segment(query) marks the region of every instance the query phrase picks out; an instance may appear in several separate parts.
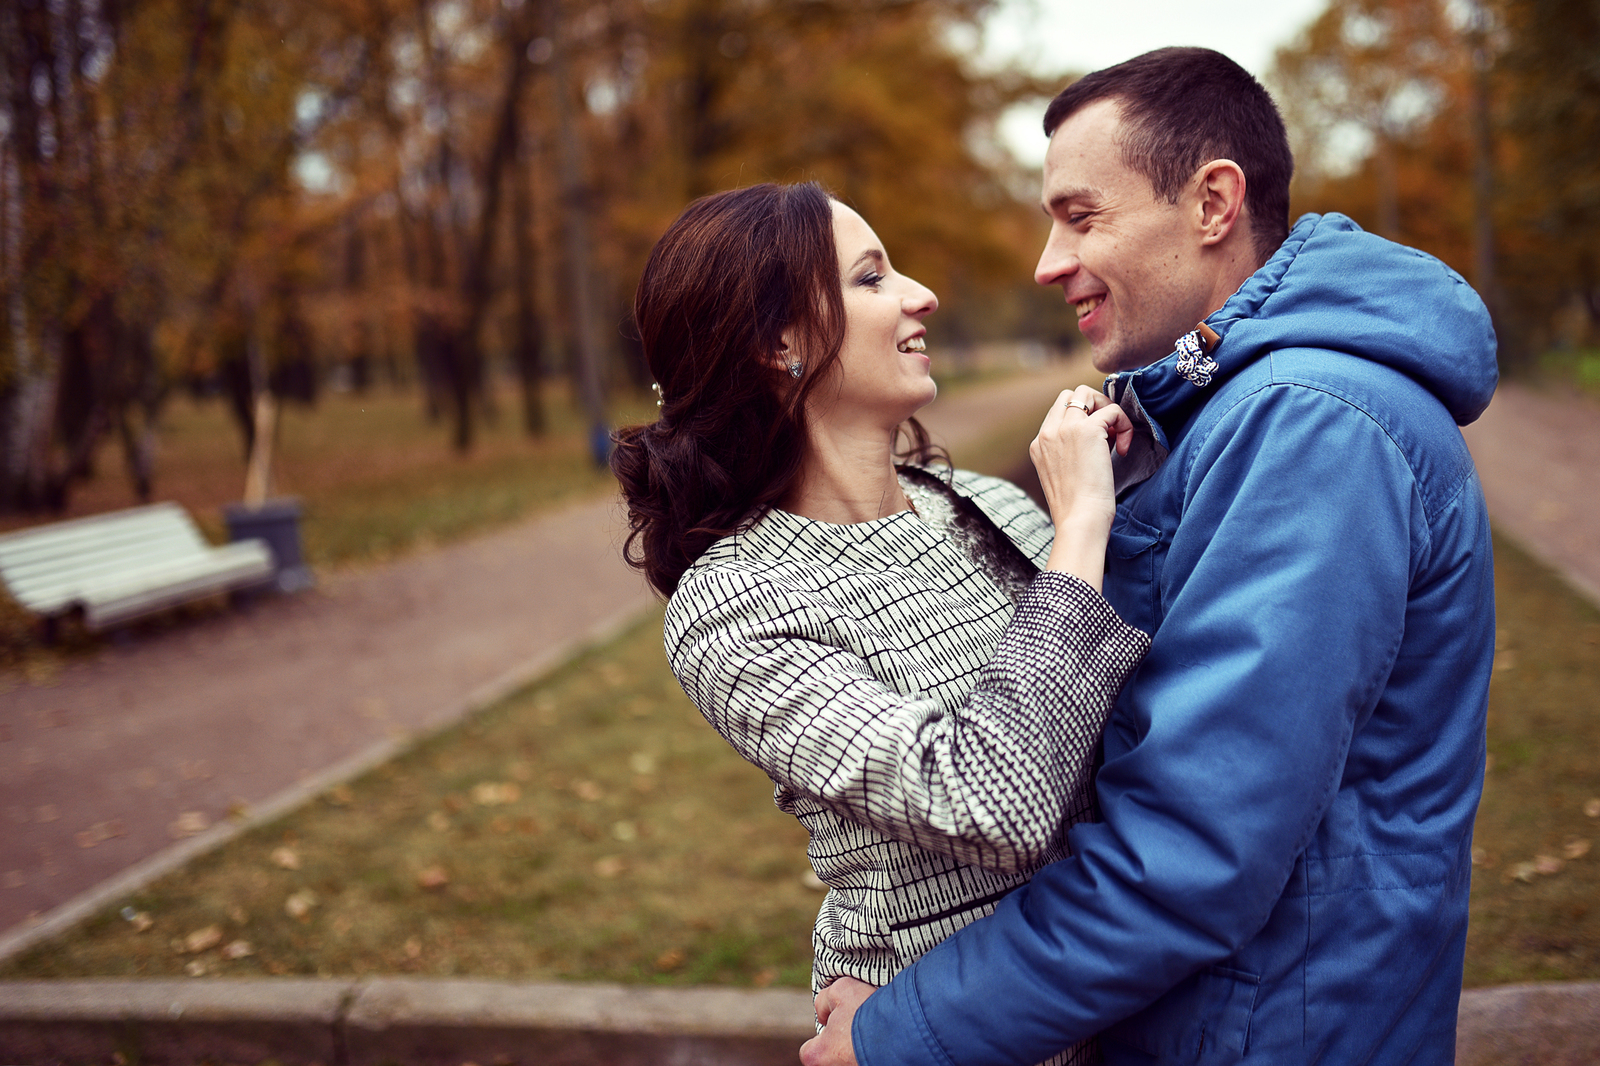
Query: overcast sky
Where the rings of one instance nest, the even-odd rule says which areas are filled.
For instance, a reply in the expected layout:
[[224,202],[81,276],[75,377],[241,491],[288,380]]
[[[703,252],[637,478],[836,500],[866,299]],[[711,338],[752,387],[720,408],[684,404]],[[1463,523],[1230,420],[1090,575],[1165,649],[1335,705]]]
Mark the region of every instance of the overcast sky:
[[[985,23],[981,53],[996,66],[1012,60],[1041,74],[1084,72],[1117,63],[1149,50],[1170,45],[1198,45],[1224,52],[1260,78],[1269,69],[1275,48],[1287,43],[1327,7],[1325,0],[1099,0],[1003,0]],[[1002,125],[1002,137],[1021,160],[1041,164],[1047,143],[1038,125],[1043,111],[1036,105],[1011,112]]]

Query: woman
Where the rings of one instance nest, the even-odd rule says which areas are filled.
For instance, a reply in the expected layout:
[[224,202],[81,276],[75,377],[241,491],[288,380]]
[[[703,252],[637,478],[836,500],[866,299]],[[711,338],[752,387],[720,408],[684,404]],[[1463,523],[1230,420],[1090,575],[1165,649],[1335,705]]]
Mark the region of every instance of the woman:
[[[669,600],[664,641],[673,672],[712,726],[776,782],[775,801],[809,829],[811,865],[830,888],[815,925],[814,988],[846,975],[876,985],[961,926],[983,915],[1040,865],[1066,854],[1066,828],[1093,815],[1091,765],[1112,699],[1149,644],[1145,635],[1124,625],[1098,593],[1113,506],[1108,437],[1125,451],[1132,429],[1122,412],[1086,387],[1059,397],[1031,449],[1052,509],[1047,517],[1016,487],[994,478],[929,466],[932,452],[913,414],[935,397],[921,321],[938,306],[932,292],[894,271],[876,235],[855,212],[811,185],[765,185],[714,195],[693,203],[654,247],[637,292],[634,317],[662,401],[658,421],[618,432],[613,464],[628,502],[632,532],[624,553]],[[896,468],[894,448],[902,429],[911,435],[910,462]]]

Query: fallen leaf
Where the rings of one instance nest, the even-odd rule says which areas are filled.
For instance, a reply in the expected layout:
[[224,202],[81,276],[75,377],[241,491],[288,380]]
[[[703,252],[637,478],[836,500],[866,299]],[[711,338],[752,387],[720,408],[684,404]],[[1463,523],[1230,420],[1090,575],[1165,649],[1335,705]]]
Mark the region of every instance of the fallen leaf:
[[253,955],[254,953],[252,945],[247,941],[241,939],[232,941],[222,949],[221,954],[224,959],[235,960]]
[[1517,658],[1515,649],[1508,649],[1495,654],[1492,668],[1494,672],[1500,672],[1515,669]]
[[513,825],[512,819],[506,815],[502,814],[494,817],[489,823],[489,827],[492,832],[503,835],[511,832]]
[[638,829],[636,823],[628,820],[618,820],[612,827],[612,835],[620,842],[632,842],[638,838]]
[[629,763],[631,768],[635,774],[644,775],[650,775],[656,773],[656,759],[653,754],[645,752],[636,752],[630,756]]
[[1537,873],[1535,864],[1531,862],[1519,862],[1509,869],[1506,876],[1512,879],[1524,882],[1533,882]]
[[433,890],[442,888],[449,884],[450,880],[448,872],[440,865],[432,865],[418,872],[416,876],[416,882],[419,887],[425,890]]
[[768,988],[778,979],[779,972],[776,968],[766,967],[754,974],[752,978],[752,984],[758,988]]
[[1583,811],[1586,816],[1592,818],[1600,818],[1600,798],[1591,798],[1584,804]]
[[682,966],[686,960],[686,954],[682,949],[673,948],[662,953],[655,959],[655,968],[661,972],[669,972]]
[[248,914],[241,906],[236,906],[230,909],[229,917],[232,922],[237,925],[244,925],[248,920]]
[[195,835],[206,830],[210,824],[208,816],[204,812],[196,811],[182,812],[177,819],[169,826],[169,834],[176,839]]
[[474,786],[471,791],[472,801],[481,806],[490,806],[514,803],[520,798],[520,788],[516,783],[483,782]]
[[1565,865],[1563,860],[1554,856],[1540,854],[1534,857],[1534,866],[1536,873],[1546,876],[1552,876],[1560,872]]
[[279,846],[272,851],[270,857],[272,862],[281,868],[289,870],[300,870],[301,863],[297,852],[293,849],[286,846]]
[[185,965],[185,973],[190,977],[196,978],[205,976],[209,969],[203,960],[192,960]]
[[420,957],[422,953],[423,947],[419,938],[412,936],[405,941],[403,948],[406,957],[410,959],[416,959]]
[[221,928],[215,925],[211,925],[192,932],[183,940],[184,951],[189,954],[196,954],[214,947],[222,941],[223,935]]
[[121,909],[121,915],[133,928],[135,932],[140,933],[148,931],[153,925],[153,920],[148,912],[138,911],[129,905]]
[[1587,854],[1591,848],[1591,842],[1586,839],[1571,839],[1563,846],[1563,857],[1568,860],[1575,860]]
[[285,911],[290,917],[298,919],[305,919],[318,902],[317,896],[313,890],[306,888],[293,893],[286,899],[284,907]]
[[596,802],[603,798],[604,793],[599,785],[591,781],[584,780],[574,783],[573,792],[582,800],[589,802]]
[[594,868],[596,874],[603,878],[614,878],[621,874],[626,868],[625,860],[619,856],[606,856],[596,862]]

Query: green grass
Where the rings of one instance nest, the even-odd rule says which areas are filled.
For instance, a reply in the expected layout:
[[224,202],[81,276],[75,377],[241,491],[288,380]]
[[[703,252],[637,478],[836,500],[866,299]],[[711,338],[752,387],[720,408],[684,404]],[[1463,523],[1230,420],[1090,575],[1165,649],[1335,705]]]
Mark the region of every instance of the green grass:
[[1537,376],[1549,382],[1585,393],[1592,398],[1600,399],[1600,349],[1570,349],[1548,352],[1539,358],[1536,371]]
[[1600,846],[1600,805],[1600,611],[1573,593],[1559,579],[1508,542],[1496,540],[1497,656],[1491,689],[1489,728],[1490,763],[1475,833],[1475,858],[1465,984],[1473,986],[1540,980],[1600,979]]

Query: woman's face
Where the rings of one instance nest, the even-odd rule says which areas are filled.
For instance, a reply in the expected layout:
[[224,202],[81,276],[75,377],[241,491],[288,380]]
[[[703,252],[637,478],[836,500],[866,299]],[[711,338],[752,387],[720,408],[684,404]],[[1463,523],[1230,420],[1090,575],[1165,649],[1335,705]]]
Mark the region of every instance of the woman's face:
[[836,372],[837,389],[825,385],[814,394],[826,405],[825,418],[867,421],[891,430],[935,398],[937,389],[930,375],[930,361],[925,352],[923,318],[939,306],[935,293],[915,281],[894,271],[877,235],[856,212],[835,200],[832,204],[834,233],[838,253],[846,321],[845,336]]

